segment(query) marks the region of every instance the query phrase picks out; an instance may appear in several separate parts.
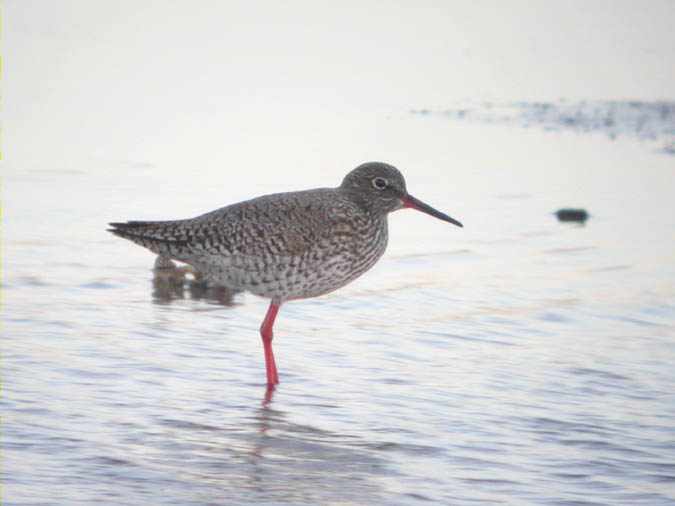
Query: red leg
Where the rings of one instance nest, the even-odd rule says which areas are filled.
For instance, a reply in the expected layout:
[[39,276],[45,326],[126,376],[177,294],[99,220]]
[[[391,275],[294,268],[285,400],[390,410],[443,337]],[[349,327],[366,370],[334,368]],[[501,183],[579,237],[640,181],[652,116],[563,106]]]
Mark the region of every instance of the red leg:
[[274,322],[280,306],[281,305],[272,301],[270,304],[264,320],[261,326],[260,331],[263,343],[264,349],[267,381],[268,387],[273,386],[279,383],[278,375],[272,348],[273,328]]

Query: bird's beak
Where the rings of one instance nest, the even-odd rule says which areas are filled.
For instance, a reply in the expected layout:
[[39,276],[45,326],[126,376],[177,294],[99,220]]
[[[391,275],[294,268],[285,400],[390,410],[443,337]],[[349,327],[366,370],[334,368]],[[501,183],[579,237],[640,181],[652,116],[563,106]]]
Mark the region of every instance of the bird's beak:
[[447,215],[437,210],[425,203],[408,194],[402,197],[402,200],[404,208],[411,208],[427,214],[439,219],[453,224],[460,227],[463,227],[462,223]]

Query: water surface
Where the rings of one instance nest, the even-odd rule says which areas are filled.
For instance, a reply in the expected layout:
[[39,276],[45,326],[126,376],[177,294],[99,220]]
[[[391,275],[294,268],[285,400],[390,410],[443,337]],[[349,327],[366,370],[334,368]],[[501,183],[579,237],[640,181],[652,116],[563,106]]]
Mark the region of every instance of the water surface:
[[[268,166],[252,165],[236,156],[228,167],[187,167],[141,160],[103,161],[98,165],[11,164],[4,173],[3,386],[3,504],[169,504],[182,505],[248,504],[657,505],[675,504],[675,262],[672,156],[652,151],[636,140],[471,124],[402,112],[384,117],[357,112],[333,117],[322,132],[308,135],[299,124],[295,133],[311,146],[301,164],[285,163],[271,146]],[[390,249],[376,268],[351,285],[328,296],[284,305],[277,321],[274,341],[282,384],[265,404],[263,353],[257,332],[268,302],[252,296],[152,284],[152,254],[104,232],[108,220],[184,218],[261,193],[336,185],[351,167],[372,158],[397,164],[407,177],[410,192],[464,222],[463,230],[407,210],[390,216]],[[558,223],[553,212],[570,206],[587,208],[591,215],[585,226]],[[380,143],[376,149],[365,147],[375,129]],[[348,157],[337,138],[354,147]]]

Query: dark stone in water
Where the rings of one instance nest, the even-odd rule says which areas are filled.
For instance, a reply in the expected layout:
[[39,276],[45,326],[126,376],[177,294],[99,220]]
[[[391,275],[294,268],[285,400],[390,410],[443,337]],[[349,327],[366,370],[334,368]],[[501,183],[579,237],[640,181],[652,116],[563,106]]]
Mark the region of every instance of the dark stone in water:
[[584,223],[589,217],[589,213],[584,209],[563,208],[559,210],[555,213],[559,221],[564,222],[579,222]]

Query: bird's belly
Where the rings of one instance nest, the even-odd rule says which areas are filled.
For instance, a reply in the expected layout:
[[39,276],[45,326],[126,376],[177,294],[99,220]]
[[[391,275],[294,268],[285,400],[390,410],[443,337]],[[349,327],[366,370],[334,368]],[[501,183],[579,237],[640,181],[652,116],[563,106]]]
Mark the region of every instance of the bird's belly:
[[234,256],[217,263],[210,262],[202,267],[195,266],[210,283],[250,292],[257,295],[279,301],[313,297],[331,292],[349,283],[371,268],[386,250],[387,237],[386,230],[367,241],[348,244],[318,244],[301,255],[295,256],[272,256],[264,257]]
[[284,300],[309,298],[325,294],[341,288],[357,278],[373,266],[382,254],[367,258],[355,258],[347,255],[333,257],[329,261],[317,263],[306,268],[293,273],[277,287],[270,287],[280,291],[271,297]]

